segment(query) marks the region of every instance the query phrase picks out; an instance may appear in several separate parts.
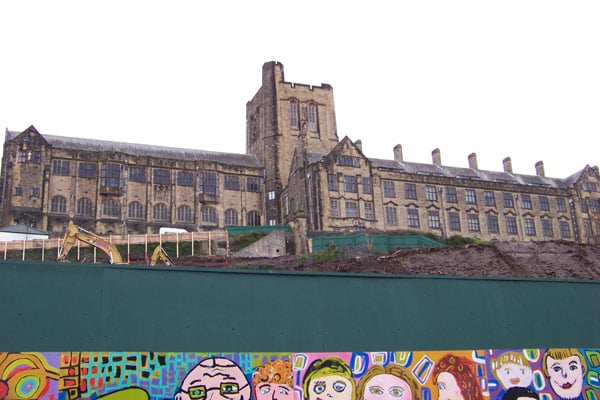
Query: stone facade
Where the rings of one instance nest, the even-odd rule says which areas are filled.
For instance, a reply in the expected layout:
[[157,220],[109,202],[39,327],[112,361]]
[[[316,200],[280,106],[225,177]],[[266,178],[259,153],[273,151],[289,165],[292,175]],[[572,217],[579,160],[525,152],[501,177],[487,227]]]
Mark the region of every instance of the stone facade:
[[388,160],[368,158],[362,152],[362,142],[338,137],[332,86],[325,84],[315,86],[285,82],[283,64],[268,61],[262,68],[262,85],[246,106],[247,128],[247,155],[62,137],[41,134],[32,126],[22,132],[6,131],[1,174],[1,224],[25,223],[39,229],[60,233],[72,221],[99,234],[153,233],[163,226],[177,227],[189,230],[221,228],[227,225],[291,225],[297,239],[297,249],[308,250],[309,243],[306,239],[313,231],[410,230],[433,233],[445,237],[458,235],[489,240],[568,240],[590,243],[600,236],[600,175],[597,167],[588,166],[564,179],[545,177],[543,162],[535,164],[536,175],[513,174],[510,157],[503,161],[503,172],[478,169],[476,154],[468,157],[469,168],[444,166],[439,148],[433,151],[431,165],[404,161],[401,144],[392,149],[393,158]]

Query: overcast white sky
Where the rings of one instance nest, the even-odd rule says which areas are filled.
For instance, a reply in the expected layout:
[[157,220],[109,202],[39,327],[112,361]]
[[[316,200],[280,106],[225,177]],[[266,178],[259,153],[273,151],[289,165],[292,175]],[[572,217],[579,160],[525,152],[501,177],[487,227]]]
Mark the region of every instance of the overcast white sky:
[[467,168],[467,155],[476,152],[481,169],[501,171],[503,158],[511,156],[515,173],[535,175],[534,163],[543,160],[547,176],[564,178],[588,165],[600,165],[600,1],[457,0],[379,1],[278,0],[226,1],[126,1],[3,0],[0,4],[0,128],[19,131],[33,125],[43,134],[91,138],[238,153],[245,153],[245,105],[260,87],[262,63],[272,60],[284,63],[286,81],[311,84],[329,83],[333,85],[339,138],[361,139],[366,156],[392,160],[394,144],[402,144],[406,161],[431,163],[431,150],[441,148],[442,164]]

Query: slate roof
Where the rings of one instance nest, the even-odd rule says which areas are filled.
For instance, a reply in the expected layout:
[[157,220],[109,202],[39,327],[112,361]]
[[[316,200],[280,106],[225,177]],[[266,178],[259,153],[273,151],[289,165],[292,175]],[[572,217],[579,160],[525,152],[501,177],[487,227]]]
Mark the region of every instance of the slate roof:
[[[256,158],[252,155],[232,153],[228,153],[160,146],[93,139],[79,138],[50,135],[42,134],[41,136],[52,146],[57,148],[74,150],[116,152],[134,156],[145,156],[170,159],[192,161],[209,161],[223,164],[240,166],[252,168],[260,168],[262,167]],[[7,131],[7,140],[11,140],[22,132]]]

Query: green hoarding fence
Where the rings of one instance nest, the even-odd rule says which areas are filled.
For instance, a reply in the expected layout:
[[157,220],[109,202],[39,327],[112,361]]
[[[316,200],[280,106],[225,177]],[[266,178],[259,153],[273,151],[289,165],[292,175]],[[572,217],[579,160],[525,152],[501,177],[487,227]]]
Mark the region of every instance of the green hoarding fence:
[[312,243],[313,252],[319,252],[331,245],[338,247],[363,246],[372,248],[373,252],[378,253],[389,253],[402,248],[429,247],[438,247],[443,246],[443,244],[422,235],[371,235],[364,233],[359,233],[351,235],[343,235],[321,236],[313,238]]

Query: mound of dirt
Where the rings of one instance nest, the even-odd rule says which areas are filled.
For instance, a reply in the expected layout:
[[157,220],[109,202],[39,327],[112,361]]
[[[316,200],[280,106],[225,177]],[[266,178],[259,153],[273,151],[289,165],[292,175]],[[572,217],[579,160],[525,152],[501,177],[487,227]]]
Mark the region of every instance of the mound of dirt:
[[494,277],[520,277],[595,280],[600,280],[600,246],[589,244],[584,245],[565,241],[546,241],[544,242],[495,242],[488,244],[472,244],[464,246],[448,246],[436,248],[421,248],[403,249],[390,254],[317,263],[301,257],[287,256],[276,258],[258,258],[248,259],[202,256],[184,257],[174,260],[177,266],[220,268],[288,270],[295,271],[369,273],[377,273],[411,275],[483,276]]

